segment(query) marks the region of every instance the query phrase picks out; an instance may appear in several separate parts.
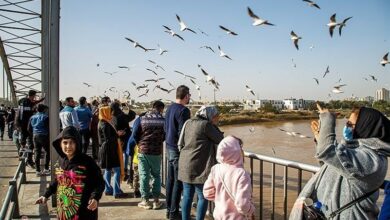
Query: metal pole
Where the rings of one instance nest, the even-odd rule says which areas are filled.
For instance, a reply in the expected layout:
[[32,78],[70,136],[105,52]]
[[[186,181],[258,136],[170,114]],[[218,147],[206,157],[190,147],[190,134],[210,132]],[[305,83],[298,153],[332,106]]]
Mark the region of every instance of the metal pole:
[[[49,66],[49,74],[48,91],[50,91],[48,94],[49,109],[50,127],[50,142],[52,143],[56,137],[59,132],[59,73],[59,33],[60,29],[59,25],[60,19],[60,0],[50,0],[50,25],[49,32],[50,50],[49,57],[50,61]],[[51,178],[54,179],[55,177],[54,172],[55,168],[54,166],[58,159],[58,155],[55,150],[51,150],[51,172],[52,170]],[[52,206],[55,207],[56,205],[56,197],[55,193],[52,197]],[[42,0],[45,2],[47,0]]]
[[2,80],[3,86],[3,98],[5,98],[5,75],[4,66],[3,68],[3,82]]
[[[50,39],[49,35],[50,25],[50,1],[44,0],[42,0],[41,3],[42,18],[41,21],[41,28],[42,32],[41,37],[41,70],[42,68],[41,75],[41,82],[42,80],[41,87],[41,91],[47,95],[50,91],[48,89],[49,83],[48,79],[49,79],[50,57],[49,58],[50,48]],[[48,98],[44,100],[44,105],[49,105],[49,100]]]

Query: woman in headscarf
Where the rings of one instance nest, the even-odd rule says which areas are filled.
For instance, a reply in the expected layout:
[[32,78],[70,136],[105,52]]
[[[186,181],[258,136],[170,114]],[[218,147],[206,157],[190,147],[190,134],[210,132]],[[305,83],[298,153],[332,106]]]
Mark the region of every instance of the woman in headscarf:
[[182,219],[190,219],[191,206],[194,193],[196,192],[198,197],[198,201],[196,219],[204,219],[207,209],[208,202],[203,195],[203,186],[210,172],[212,166],[216,164],[216,147],[223,138],[223,134],[217,126],[219,119],[219,113],[215,106],[202,106],[196,113],[195,117],[187,121],[183,126],[180,136],[178,145],[180,150],[178,179],[183,182]]
[[[104,169],[105,191],[105,195],[114,195],[115,198],[122,198],[126,196],[120,188],[121,176],[125,173],[122,171],[121,173],[122,150],[118,143],[118,135],[115,127],[111,124],[112,114],[110,106],[104,106],[99,109],[99,123],[98,127],[100,147],[99,156],[99,160],[101,168]],[[111,173],[114,172],[114,187],[112,187],[111,182]]]
[[[316,122],[312,122],[312,129],[317,141],[316,152],[315,157],[323,163],[320,169],[308,182],[303,189],[294,205],[293,209],[290,215],[290,219],[302,219],[304,203],[315,203],[318,211],[319,208],[326,218],[337,219],[377,219],[379,210],[376,204],[379,194],[378,189],[384,181],[387,171],[387,157],[390,156],[390,121],[381,113],[375,109],[362,107],[358,109],[353,110],[344,129],[344,139],[338,144],[335,137],[335,115],[317,105],[320,113],[320,123]],[[345,206],[350,202],[351,206]]]

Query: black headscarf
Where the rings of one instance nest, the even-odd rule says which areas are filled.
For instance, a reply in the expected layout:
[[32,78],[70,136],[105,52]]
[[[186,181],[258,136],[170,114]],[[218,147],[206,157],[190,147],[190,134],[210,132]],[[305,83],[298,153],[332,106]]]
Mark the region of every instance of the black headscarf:
[[375,109],[370,108],[362,107],[359,112],[353,135],[354,139],[365,138],[377,138],[385,142],[390,143],[390,120],[383,115],[382,113]]
[[65,139],[69,139],[69,138],[73,139],[76,143],[76,150],[75,154],[79,154],[82,152],[81,147],[81,137],[78,131],[75,127],[71,126],[68,126],[59,134],[53,142],[53,146],[56,150],[60,157],[65,158],[66,156],[63,152],[61,146],[61,140],[65,138]]

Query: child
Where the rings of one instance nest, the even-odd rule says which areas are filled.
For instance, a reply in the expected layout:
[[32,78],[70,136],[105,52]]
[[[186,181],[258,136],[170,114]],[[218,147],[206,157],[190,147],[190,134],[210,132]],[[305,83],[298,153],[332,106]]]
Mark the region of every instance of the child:
[[55,193],[57,193],[57,215],[59,220],[76,220],[80,219],[87,220],[94,220],[98,219],[98,202],[100,199],[104,190],[104,181],[100,169],[92,158],[82,153],[81,138],[76,128],[72,126],[68,126],[62,131],[53,143],[53,146],[59,155],[59,166],[55,170],[56,178],[50,185],[45,194],[36,201],[36,204],[45,204],[50,196]]
[[214,201],[215,205],[214,214],[213,212],[214,219],[233,219],[237,220],[242,219],[248,219],[253,216],[255,209],[252,199],[252,195],[250,175],[244,170],[243,165],[242,140],[232,136],[227,136],[218,145],[216,158],[219,163],[213,166],[207,180],[204,185],[203,192],[204,196],[207,200]]

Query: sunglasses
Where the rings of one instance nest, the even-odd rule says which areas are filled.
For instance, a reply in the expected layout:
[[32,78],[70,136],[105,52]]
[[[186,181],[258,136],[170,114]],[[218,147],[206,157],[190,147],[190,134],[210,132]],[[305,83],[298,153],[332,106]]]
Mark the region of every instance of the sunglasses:
[[353,127],[356,125],[352,123],[353,122],[347,121],[346,123],[346,127]]

